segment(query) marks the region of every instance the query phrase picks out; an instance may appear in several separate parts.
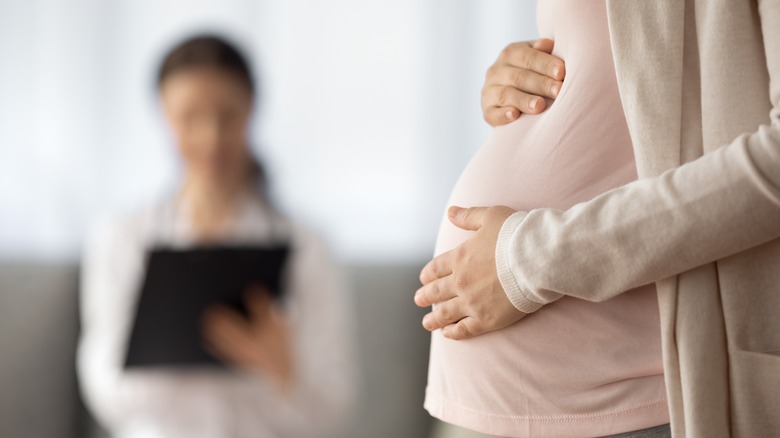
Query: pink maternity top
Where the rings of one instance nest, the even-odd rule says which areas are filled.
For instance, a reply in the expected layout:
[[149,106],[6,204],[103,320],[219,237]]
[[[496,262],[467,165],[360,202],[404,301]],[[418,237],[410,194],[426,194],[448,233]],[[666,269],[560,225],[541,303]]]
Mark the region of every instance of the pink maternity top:
[[[652,427],[668,422],[662,366],[659,318],[655,287],[651,285],[626,292],[602,304],[564,297],[511,326],[467,341],[453,341],[443,338],[440,331],[433,332],[428,386],[425,407],[432,415],[444,421],[490,434],[513,437],[578,437],[601,436]],[[558,98],[541,115],[524,115],[515,122],[495,129],[465,169],[452,194],[449,205],[472,206],[507,205],[523,211],[546,207],[565,209],[637,178],[631,143],[619,96],[612,55],[604,0],[547,0],[538,2],[538,22],[541,35],[555,40],[554,54],[566,61],[566,78]],[[435,253],[448,251],[470,237],[470,233],[456,228],[443,219]]]

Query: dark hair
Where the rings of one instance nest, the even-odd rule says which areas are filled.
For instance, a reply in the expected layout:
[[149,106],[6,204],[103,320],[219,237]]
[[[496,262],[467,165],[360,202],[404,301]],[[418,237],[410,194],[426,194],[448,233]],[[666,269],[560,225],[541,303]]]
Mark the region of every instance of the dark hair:
[[165,79],[175,72],[197,68],[214,68],[233,74],[249,88],[250,92],[254,93],[255,86],[251,70],[246,59],[235,46],[223,38],[212,35],[200,35],[188,39],[180,43],[170,51],[164,59],[159,69],[157,77],[157,86],[161,86]]
[[[256,94],[256,88],[251,69],[245,57],[236,46],[221,37],[214,35],[198,35],[187,39],[181,42],[168,52],[159,68],[156,81],[158,90],[169,76],[176,72],[200,68],[213,68],[232,74],[247,87],[254,98]],[[251,171],[258,184],[259,192],[268,203],[267,176],[262,162],[255,156],[251,154]]]

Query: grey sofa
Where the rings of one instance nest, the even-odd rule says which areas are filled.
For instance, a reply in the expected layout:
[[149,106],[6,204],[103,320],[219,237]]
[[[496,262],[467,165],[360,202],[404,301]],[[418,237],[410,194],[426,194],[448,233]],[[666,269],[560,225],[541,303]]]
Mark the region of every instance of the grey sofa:
[[[78,333],[78,268],[74,263],[0,261],[0,438],[44,438],[97,437],[106,435],[91,419],[80,401],[74,367],[75,349]],[[431,421],[422,406],[427,368],[429,337],[418,323],[424,312],[412,303],[412,293],[418,287],[417,276],[421,264],[388,266],[368,265],[345,267],[347,276],[351,283],[357,315],[359,349],[361,364],[361,401],[357,418],[348,437],[393,438],[428,437]]]

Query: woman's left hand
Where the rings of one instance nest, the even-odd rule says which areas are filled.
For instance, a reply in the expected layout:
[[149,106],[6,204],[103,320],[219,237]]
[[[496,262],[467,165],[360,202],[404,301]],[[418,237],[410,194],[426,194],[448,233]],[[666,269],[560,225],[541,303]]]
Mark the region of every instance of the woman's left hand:
[[203,333],[209,352],[227,363],[271,379],[282,393],[287,393],[292,388],[294,376],[294,361],[289,327],[267,291],[262,289],[248,291],[245,297],[245,302],[249,315],[249,319],[224,306],[216,306],[206,311],[202,325]]
[[508,326],[527,315],[515,308],[505,293],[498,277],[495,258],[496,245],[500,229],[505,221],[515,210],[502,206],[463,209],[458,207],[451,207],[448,213],[450,221],[459,228],[476,232],[473,236],[458,247],[435,258],[424,267],[419,278],[424,285],[415,293],[415,303],[422,308],[436,304],[436,309],[424,316],[423,326],[430,331],[442,328],[444,337],[456,340],[465,339]]
[[482,91],[482,106],[484,119],[492,126],[499,126],[515,120],[522,114],[539,114],[547,107],[544,98],[556,99],[565,76],[565,64],[562,60],[552,55],[554,41],[543,38],[536,41],[519,42],[508,45],[501,53],[495,63],[488,69]]

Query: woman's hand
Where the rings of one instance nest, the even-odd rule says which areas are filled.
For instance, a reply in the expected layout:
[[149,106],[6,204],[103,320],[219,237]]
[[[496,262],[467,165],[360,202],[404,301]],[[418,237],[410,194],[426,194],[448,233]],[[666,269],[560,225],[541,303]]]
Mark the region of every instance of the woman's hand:
[[534,42],[521,42],[510,44],[502,51],[497,60],[487,71],[485,83],[482,90],[482,106],[484,119],[492,126],[499,126],[517,119],[521,113],[538,114],[546,108],[544,97],[555,99],[559,93],[565,74],[565,65],[562,60],[550,54],[553,48],[553,41],[549,39],[541,39]]
[[293,353],[289,328],[278,309],[274,304],[270,295],[265,289],[259,288],[246,293],[245,302],[249,315],[248,319],[233,310],[223,306],[216,306],[206,311],[203,320],[202,330],[209,352],[219,359],[235,366],[270,378],[282,393],[287,393],[293,385],[294,373]]
[[414,301],[419,307],[437,306],[432,312],[424,316],[423,326],[430,331],[442,328],[444,337],[455,340],[466,339],[511,325],[527,315],[515,307],[506,295],[498,277],[495,258],[497,239],[502,226],[507,218],[516,211],[504,206],[465,208],[451,207],[448,213],[450,221],[461,229],[475,231],[474,235],[455,249],[440,255],[427,264],[421,272],[420,279],[423,285],[415,294]]

